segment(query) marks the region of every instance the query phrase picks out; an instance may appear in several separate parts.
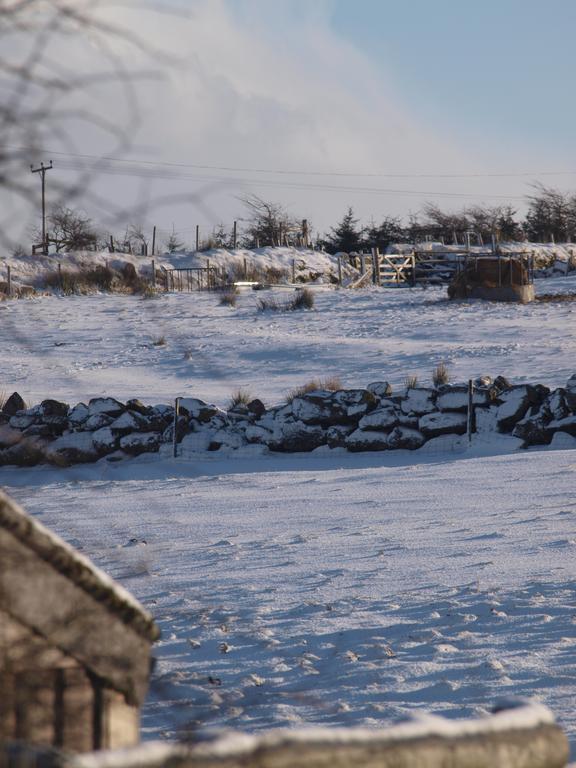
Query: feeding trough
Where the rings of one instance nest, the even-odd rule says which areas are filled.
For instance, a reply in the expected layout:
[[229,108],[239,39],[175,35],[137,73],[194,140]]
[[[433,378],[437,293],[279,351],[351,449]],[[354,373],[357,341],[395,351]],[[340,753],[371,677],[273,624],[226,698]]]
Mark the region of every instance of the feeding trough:
[[450,299],[477,298],[492,301],[528,303],[535,299],[533,280],[533,257],[528,254],[512,254],[506,255],[498,254],[493,256],[485,256],[469,258],[453,279],[448,288],[448,295]]

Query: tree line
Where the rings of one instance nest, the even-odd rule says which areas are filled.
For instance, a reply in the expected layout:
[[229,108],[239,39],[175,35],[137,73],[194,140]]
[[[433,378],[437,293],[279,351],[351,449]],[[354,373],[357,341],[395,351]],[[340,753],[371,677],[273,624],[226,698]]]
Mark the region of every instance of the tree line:
[[[457,211],[448,211],[433,203],[426,203],[418,214],[411,214],[405,223],[400,217],[384,215],[380,220],[362,224],[351,206],[339,221],[324,234],[312,234],[312,228],[307,219],[294,218],[282,205],[251,195],[241,199],[244,208],[243,227],[236,239],[237,246],[251,249],[271,245],[313,246],[331,252],[361,252],[376,247],[384,252],[391,243],[414,243],[430,240],[459,245],[467,243],[483,245],[491,243],[493,238],[500,242],[572,242],[576,235],[576,193],[568,193],[538,184],[528,199],[528,209],[524,218],[520,218],[516,210],[508,204],[494,206],[472,205]],[[121,234],[103,233],[84,212],[59,205],[50,210],[47,217],[48,240],[56,252],[104,249],[147,254],[152,252],[152,232],[140,223],[130,223]],[[233,248],[233,231],[220,224],[199,242],[202,250],[213,248]],[[168,236],[158,240],[154,250],[180,251],[191,248],[174,229]],[[27,250],[18,246],[18,254]],[[31,235],[38,241],[38,232]]]

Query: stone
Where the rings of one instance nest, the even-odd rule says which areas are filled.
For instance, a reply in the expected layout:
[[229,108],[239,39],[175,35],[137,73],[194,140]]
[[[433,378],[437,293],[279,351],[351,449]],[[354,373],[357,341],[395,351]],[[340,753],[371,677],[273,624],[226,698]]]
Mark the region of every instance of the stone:
[[126,402],[126,407],[129,411],[133,411],[145,416],[149,415],[149,414],[152,409],[148,406],[144,405],[139,399],[131,399]]
[[91,416],[81,425],[82,431],[94,431],[110,425],[114,420],[113,416],[103,413],[95,414]]
[[245,437],[248,443],[253,443],[267,445],[273,440],[273,432],[259,425],[251,425],[246,426]]
[[507,390],[511,388],[511,383],[504,376],[498,375],[494,380],[492,385],[492,389],[499,393]]
[[347,437],[355,431],[355,427],[352,425],[333,425],[327,429],[326,434],[327,444],[329,448],[345,447]]
[[212,417],[221,412],[220,409],[213,405],[210,405],[199,399],[195,398],[181,398],[179,406],[180,412],[200,422],[205,423],[209,421]]
[[150,432],[148,433],[137,433],[125,435],[120,438],[120,446],[121,450],[130,455],[139,455],[148,452],[154,452],[158,451],[160,444],[160,435],[157,433]]
[[47,460],[54,464],[67,466],[78,463],[84,463],[96,461],[100,456],[99,452],[94,444],[92,434],[88,432],[72,432],[64,435],[49,444],[46,448],[46,454]]
[[384,408],[380,408],[372,412],[361,418],[358,425],[360,429],[365,430],[385,431],[387,432],[399,424],[400,417],[396,409],[388,406]]
[[275,435],[272,443],[269,447],[273,450],[283,452],[308,452],[326,443],[326,433],[319,425],[308,425],[300,421],[284,423],[281,427],[278,440]]
[[258,399],[254,399],[248,403],[247,407],[249,412],[256,418],[260,418],[264,415],[266,411],[266,407],[262,401]]
[[550,415],[553,420],[560,420],[569,416],[572,409],[570,408],[566,398],[566,389],[559,388],[550,393],[546,399],[543,408],[546,407]]
[[401,402],[401,409],[405,414],[413,413],[419,416],[425,414],[430,413],[435,410],[436,391],[426,388],[412,388],[407,390]]
[[318,391],[294,398],[291,403],[292,413],[295,419],[309,425],[317,425],[328,426],[338,423],[342,418],[346,410],[333,400],[333,396],[331,392]]
[[145,431],[149,425],[147,419],[136,412],[131,412],[127,411],[114,420],[109,426],[114,433],[121,435],[126,435],[131,433],[140,431],[141,432]]
[[24,439],[8,448],[0,451],[0,465],[26,467],[34,466],[45,461],[45,442],[36,438]]
[[90,414],[87,406],[83,403],[79,403],[71,409],[68,414],[68,420],[70,424],[74,426],[78,426],[84,423],[88,418]]
[[341,407],[344,413],[344,421],[350,423],[354,423],[363,416],[377,407],[378,403],[378,398],[371,392],[366,389],[354,389],[352,390],[339,390],[333,393],[333,401]]
[[20,430],[12,428],[8,424],[0,426],[0,449],[9,448],[22,440],[22,433]]
[[118,448],[120,441],[119,435],[112,432],[111,427],[104,427],[92,433],[92,437],[96,450],[101,454],[107,454],[113,452]]
[[385,381],[371,382],[366,388],[370,392],[375,396],[379,398],[387,397],[391,395],[393,390],[391,385]]
[[245,445],[246,441],[242,435],[237,432],[222,429],[214,433],[209,446],[209,450],[211,451],[223,449],[237,449]]
[[24,434],[27,436],[37,436],[51,438],[55,438],[61,436],[68,427],[68,421],[66,417],[53,416],[44,418],[43,422],[36,423],[24,430]]
[[10,396],[6,401],[3,406],[2,411],[6,414],[12,416],[25,409],[26,405],[23,399],[18,392],[13,392]]
[[452,434],[461,435],[466,433],[467,429],[467,415],[453,412],[436,412],[423,415],[419,420],[419,430],[425,437],[430,438],[448,434]]
[[98,397],[90,400],[88,405],[90,416],[103,414],[116,417],[123,413],[126,409],[126,407],[116,399],[109,397]]
[[483,375],[476,378],[473,383],[476,389],[480,388],[484,388],[489,389],[493,384],[492,378],[488,375]]
[[497,423],[497,427],[500,432],[509,432],[527,414],[528,410],[531,406],[540,402],[541,390],[530,385],[517,385],[509,389],[498,397],[502,402],[498,410]]
[[526,419],[516,424],[512,431],[512,435],[517,438],[522,439],[525,447],[533,445],[547,445],[551,442],[553,434],[553,430],[549,428],[546,422],[541,417],[537,416],[530,419]]
[[[176,426],[176,431],[177,443],[181,442],[183,439],[190,431],[188,422],[186,417],[181,415],[178,418]],[[174,429],[173,416],[172,421],[168,427],[163,432],[161,436],[161,443],[173,443]]]
[[70,409],[68,404],[52,399],[47,399],[41,402],[40,407],[41,414],[44,416],[67,417]]
[[[446,387],[439,392],[436,402],[436,406],[440,411],[467,412],[468,408],[468,388],[464,386],[455,386],[453,387]],[[474,406],[487,406],[491,401],[490,389],[478,389],[474,388],[472,400]]]
[[205,430],[188,434],[184,437],[181,443],[181,449],[183,453],[189,452],[196,453],[202,453],[208,451],[215,431],[208,429],[203,429]]
[[345,443],[347,450],[351,452],[374,451],[380,451],[389,449],[388,440],[388,433],[373,431],[368,431],[357,429],[347,437]]
[[576,437],[576,415],[570,415],[564,419],[557,421],[553,421],[548,424],[547,427],[551,432],[560,431]]
[[21,430],[24,430],[31,426],[36,422],[36,418],[33,416],[22,414],[11,416],[9,421],[9,425],[13,428]]
[[400,449],[415,450],[421,447],[426,441],[424,436],[420,431],[406,428],[404,427],[395,427],[389,435],[387,440],[389,449]]

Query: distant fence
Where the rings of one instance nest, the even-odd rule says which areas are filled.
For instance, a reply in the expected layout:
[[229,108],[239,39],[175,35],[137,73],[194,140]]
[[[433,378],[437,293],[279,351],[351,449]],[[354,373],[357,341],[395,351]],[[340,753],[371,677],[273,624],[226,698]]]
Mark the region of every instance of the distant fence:
[[163,269],[164,285],[166,291],[177,291],[181,292],[186,291],[210,291],[220,289],[226,285],[228,281],[225,272],[216,267],[206,266],[208,267],[180,268]]

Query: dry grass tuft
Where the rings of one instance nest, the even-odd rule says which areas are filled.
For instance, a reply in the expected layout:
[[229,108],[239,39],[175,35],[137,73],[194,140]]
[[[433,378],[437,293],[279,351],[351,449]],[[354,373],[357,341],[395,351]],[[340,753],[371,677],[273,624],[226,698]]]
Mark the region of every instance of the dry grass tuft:
[[415,375],[408,375],[405,379],[405,386],[406,390],[413,389],[417,388],[418,384],[418,377]]
[[291,403],[294,398],[302,396],[315,391],[336,391],[342,389],[341,380],[336,376],[332,376],[322,379],[313,379],[306,383],[289,391],[286,397],[286,402]]
[[432,381],[435,387],[442,386],[448,384],[450,380],[450,376],[448,368],[444,362],[440,362],[432,372]]
[[249,390],[240,388],[231,394],[231,397],[228,406],[228,411],[235,407],[239,405],[247,405],[254,400],[254,398]]
[[229,290],[221,294],[219,301],[220,306],[236,307],[237,303],[237,299],[238,291],[235,289]]
[[165,346],[167,342],[166,337],[163,335],[153,340],[153,345],[158,347],[159,346]]
[[274,297],[258,299],[258,312],[268,311],[281,312],[287,312],[313,308],[315,301],[313,292],[308,289],[297,290],[296,295],[287,301],[282,302]]

